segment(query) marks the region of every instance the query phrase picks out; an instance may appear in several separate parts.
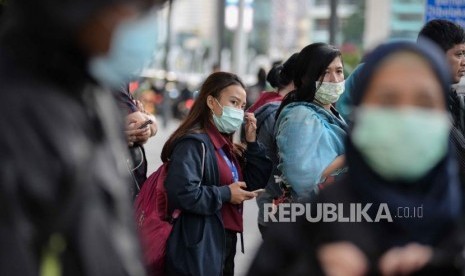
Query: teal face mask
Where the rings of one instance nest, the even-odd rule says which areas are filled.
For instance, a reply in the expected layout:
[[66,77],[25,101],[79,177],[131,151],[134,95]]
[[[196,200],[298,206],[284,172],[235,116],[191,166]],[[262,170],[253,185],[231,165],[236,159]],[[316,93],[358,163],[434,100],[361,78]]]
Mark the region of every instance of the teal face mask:
[[356,110],[354,128],[351,136],[353,143],[362,155],[369,166],[376,172],[387,180],[402,180],[408,182],[414,181],[425,175],[431,169],[446,155],[450,128],[450,121],[446,112],[416,108],[400,109],[365,107],[361,107]]
[[345,81],[344,81],[337,83],[327,82],[323,82],[320,84],[317,80],[316,84],[317,90],[315,95],[315,99],[320,103],[325,105],[337,102],[339,98],[343,93],[345,89]]
[[89,65],[91,74],[104,85],[113,88],[119,88],[123,85],[128,83],[133,77],[137,75],[150,60],[155,50],[157,41],[156,17],[151,13],[142,18],[121,23],[114,32],[109,53],[105,56],[94,58]]
[[243,121],[244,115],[244,110],[238,109],[228,106],[223,106],[215,99],[220,107],[222,108],[222,115],[220,116],[213,114],[213,120],[215,125],[220,132],[229,134],[233,133],[238,130],[241,126]]

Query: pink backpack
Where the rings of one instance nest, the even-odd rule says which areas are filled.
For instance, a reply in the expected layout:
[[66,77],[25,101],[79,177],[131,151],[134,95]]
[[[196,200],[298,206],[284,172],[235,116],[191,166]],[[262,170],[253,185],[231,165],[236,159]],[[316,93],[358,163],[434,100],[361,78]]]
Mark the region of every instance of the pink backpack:
[[[153,173],[149,177],[144,183],[140,192],[136,198],[134,205],[137,226],[141,239],[144,256],[144,263],[150,275],[164,275],[164,270],[166,251],[166,244],[172,230],[174,221],[181,213],[180,209],[175,209],[172,214],[168,214],[168,199],[164,184],[168,171],[169,162],[165,162]],[[202,178],[203,178],[205,159],[205,145],[202,143],[203,154],[202,159]]]

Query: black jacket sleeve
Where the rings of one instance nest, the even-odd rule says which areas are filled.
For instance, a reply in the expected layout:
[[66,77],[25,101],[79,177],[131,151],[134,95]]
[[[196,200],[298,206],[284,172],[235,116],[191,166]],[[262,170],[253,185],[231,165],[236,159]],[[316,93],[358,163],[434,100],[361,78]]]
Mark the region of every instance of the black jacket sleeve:
[[36,270],[43,256],[43,250],[48,246],[52,235],[59,235],[66,244],[60,258],[64,275],[98,275],[140,275],[144,268],[139,260],[139,247],[128,194],[125,185],[129,179],[125,165],[124,145],[116,121],[117,114],[110,108],[102,110],[93,96],[98,95],[102,101],[114,107],[109,95],[89,90],[89,104],[84,104],[60,90],[43,85],[32,87],[27,80],[16,84],[0,106],[0,126],[4,131],[0,137],[0,213],[0,242],[2,246],[0,260],[10,260],[8,265],[0,261],[0,275],[35,275],[25,271],[29,267]]
[[[170,160],[167,177],[165,181],[165,186],[168,196],[168,200],[174,208],[179,208],[184,211],[201,215],[212,215],[221,209],[223,202],[230,202],[231,194],[229,186],[224,186],[218,187],[217,180],[207,177],[208,171],[213,169],[208,164],[210,163],[205,161],[204,176],[202,180],[202,161],[203,151],[201,142],[194,139],[184,139],[176,145]],[[210,153],[206,150],[206,161],[208,160]]]
[[459,168],[459,172],[460,180],[462,187],[465,187],[465,138],[458,128],[454,126],[453,126],[451,130],[450,140],[451,140],[454,146],[453,149],[455,152]]
[[270,159],[266,156],[266,152],[264,146],[257,142],[247,143],[247,149],[245,152],[245,159],[244,178],[247,186],[247,190],[253,191],[254,190],[263,188],[267,185],[270,175],[272,171],[272,163]]

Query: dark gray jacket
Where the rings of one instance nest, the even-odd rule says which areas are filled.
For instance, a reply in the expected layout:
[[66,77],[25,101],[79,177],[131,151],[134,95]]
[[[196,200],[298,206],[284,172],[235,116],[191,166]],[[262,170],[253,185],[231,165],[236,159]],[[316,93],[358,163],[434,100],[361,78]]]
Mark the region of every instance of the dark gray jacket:
[[[136,235],[127,186],[130,181],[125,161],[127,149],[124,143],[120,115],[110,93],[99,88],[87,73],[86,57],[72,47],[68,38],[55,33],[56,39],[52,41],[42,40],[29,31],[18,26],[7,29],[0,40],[0,125],[1,129],[0,142],[0,275],[38,275],[46,251],[61,265],[62,275],[145,275],[140,258],[139,242]],[[62,240],[65,246],[55,244],[49,247],[51,240]]]

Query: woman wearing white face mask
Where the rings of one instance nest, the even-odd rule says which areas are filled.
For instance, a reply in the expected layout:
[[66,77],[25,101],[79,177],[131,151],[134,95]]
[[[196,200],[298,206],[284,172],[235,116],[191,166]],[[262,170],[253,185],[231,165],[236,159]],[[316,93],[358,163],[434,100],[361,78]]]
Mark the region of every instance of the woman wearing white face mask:
[[291,196],[295,197],[298,201],[310,199],[319,189],[319,184],[331,182],[334,177],[344,171],[344,147],[343,142],[346,135],[346,124],[332,105],[344,91],[344,81],[343,66],[340,52],[332,46],[322,43],[314,43],[304,48],[298,55],[294,78],[296,90],[288,94],[282,103],[277,113],[276,132],[276,140],[280,159],[278,167],[282,174],[283,185],[291,188]]
[[[266,157],[264,147],[256,142],[256,120],[253,113],[244,113],[246,94],[243,84],[236,75],[224,72],[218,72],[210,75],[202,86],[199,96],[186,119],[172,135],[165,145],[162,152],[162,160],[170,163],[165,184],[168,197],[169,207],[181,210],[181,216],[175,221],[171,235],[167,243],[166,269],[169,275],[234,275],[234,259],[236,251],[237,234],[242,232],[242,201],[253,199],[256,195],[253,191],[264,187],[271,172],[271,161]],[[232,136],[242,125],[244,119],[247,147],[232,143]]]

